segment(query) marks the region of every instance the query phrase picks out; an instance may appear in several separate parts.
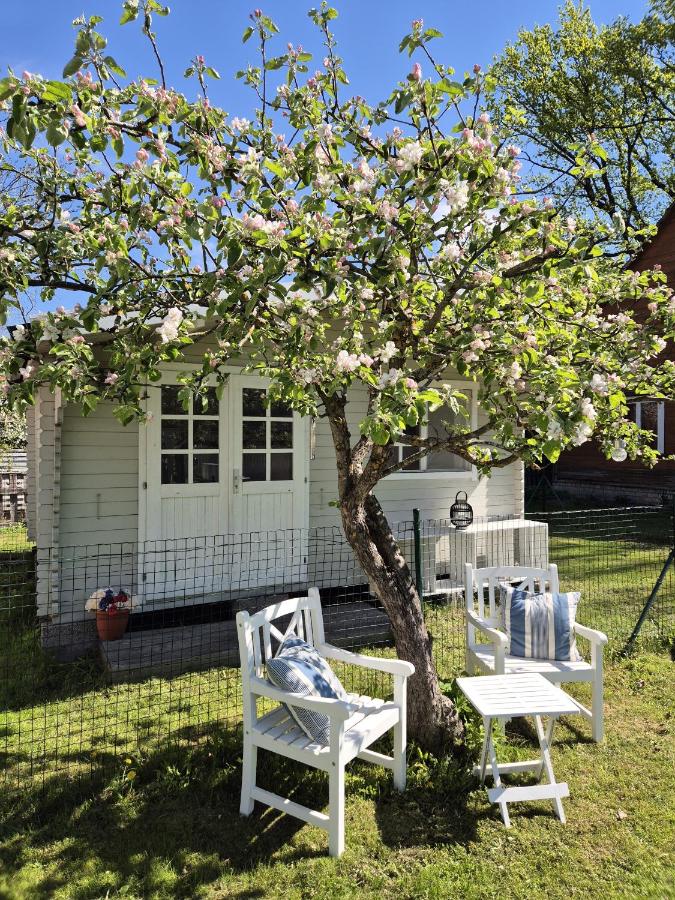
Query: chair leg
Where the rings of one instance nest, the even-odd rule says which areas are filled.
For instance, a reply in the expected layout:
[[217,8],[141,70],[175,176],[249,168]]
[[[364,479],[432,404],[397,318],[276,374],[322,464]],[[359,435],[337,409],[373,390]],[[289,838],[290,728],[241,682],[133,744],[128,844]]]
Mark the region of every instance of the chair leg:
[[329,854],[334,857],[338,857],[344,852],[345,800],[345,771],[343,763],[335,763],[334,767],[329,776]]
[[407,773],[406,742],[406,723],[401,721],[394,727],[393,754],[394,759],[393,776],[393,781],[395,789],[401,792],[405,790]]
[[595,742],[602,742],[604,737],[604,714],[603,687],[602,668],[596,669],[593,685],[592,702],[592,737]]
[[254,801],[251,794],[256,782],[257,752],[257,746],[244,739],[243,756],[242,779],[240,811],[241,814],[247,816],[253,812],[254,806]]

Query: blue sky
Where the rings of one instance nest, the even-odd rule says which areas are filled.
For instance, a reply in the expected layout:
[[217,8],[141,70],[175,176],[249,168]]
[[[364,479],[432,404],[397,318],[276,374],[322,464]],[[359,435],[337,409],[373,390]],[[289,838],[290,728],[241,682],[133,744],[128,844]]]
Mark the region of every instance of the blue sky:
[[[335,4],[341,13],[334,26],[354,91],[372,100],[386,96],[394,81],[409,72],[409,61],[397,52],[398,40],[409,30],[411,18],[421,17],[444,33],[444,40],[436,42],[438,58],[461,72],[478,63],[486,65],[505,43],[515,38],[518,29],[557,20],[558,0],[414,0],[347,0]],[[232,114],[248,114],[250,103],[248,91],[232,77],[234,72],[255,58],[253,43],[242,45],[240,39],[252,9],[258,1],[265,12],[274,18],[281,29],[281,49],[288,40],[320,53],[306,10],[320,0],[249,0],[173,0],[170,18],[155,21],[171,84],[182,88],[182,73],[190,58],[200,52],[223,76],[212,98]],[[64,63],[72,55],[73,39],[72,19],[81,13],[102,15],[106,21],[100,26],[110,38],[109,49],[131,76],[152,72],[152,65],[136,24],[117,28],[122,0],[24,0],[3,4],[0,38],[0,66],[11,65],[19,73],[25,69],[51,77],[59,77]],[[622,14],[638,20],[647,9],[647,0],[593,0],[590,7],[597,22],[608,22]]]
[[[445,37],[433,43],[437,59],[462,73],[478,63],[485,67],[507,42],[514,40],[520,28],[557,21],[559,0],[416,0],[345,0],[334,2],[340,13],[334,27],[353,91],[373,102],[386,98],[394,84],[410,71],[411,61],[398,53],[398,43],[414,18],[422,17],[426,25],[438,28]],[[257,60],[254,41],[242,46],[241,35],[257,2],[279,24],[278,53],[291,41],[314,53],[320,63],[324,55],[315,29],[307,16],[307,10],[321,0],[171,0],[171,16],[154,20],[169,84],[189,94],[195,90],[193,81],[185,83],[182,74],[190,59],[201,52],[222,77],[210,87],[211,100],[233,115],[252,116],[252,92],[233,77],[236,71]],[[138,22],[118,27],[122,0],[16,0],[2,4],[2,24],[0,28],[0,72],[9,65],[19,74],[24,70],[59,79],[64,65],[72,55],[75,40],[72,20],[82,13],[105,17],[99,28],[109,39],[108,50],[126,70],[130,78],[157,74],[146,39],[141,36]],[[647,9],[647,0],[592,0],[591,9],[596,22],[607,23],[622,15],[639,20]],[[10,313],[9,322],[20,321],[19,312]],[[65,299],[58,297],[45,308],[52,308]]]

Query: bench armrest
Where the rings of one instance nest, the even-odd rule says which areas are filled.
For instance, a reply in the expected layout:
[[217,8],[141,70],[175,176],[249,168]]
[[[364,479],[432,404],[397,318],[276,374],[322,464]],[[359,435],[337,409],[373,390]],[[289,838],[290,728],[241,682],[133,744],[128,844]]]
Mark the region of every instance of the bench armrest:
[[508,640],[506,634],[495,628],[489,625],[479,616],[470,610],[466,610],[466,615],[469,622],[489,638],[491,643],[494,643],[502,648],[506,647]]
[[252,693],[258,696],[262,696],[289,705],[328,715],[332,721],[346,721],[354,711],[354,707],[346,701],[331,698],[315,697],[306,697],[302,695],[279,689],[265,680],[254,676],[250,681]]
[[407,677],[414,674],[415,669],[413,664],[404,660],[373,657],[356,653],[324,643],[317,646],[318,652],[326,658],[367,668],[388,673],[392,675]]
[[575,633],[588,640],[593,644],[600,644],[602,645],[607,644],[608,640],[607,636],[602,632],[582,625],[578,623],[575,623],[574,628]]

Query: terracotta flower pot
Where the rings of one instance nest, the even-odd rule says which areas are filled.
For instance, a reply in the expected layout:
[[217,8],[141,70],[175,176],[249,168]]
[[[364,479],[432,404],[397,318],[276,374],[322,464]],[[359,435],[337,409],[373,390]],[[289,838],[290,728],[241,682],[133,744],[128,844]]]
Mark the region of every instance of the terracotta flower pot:
[[126,631],[128,624],[130,614],[128,609],[124,609],[111,614],[106,611],[96,610],[96,622],[98,635],[101,640],[107,641],[120,639]]

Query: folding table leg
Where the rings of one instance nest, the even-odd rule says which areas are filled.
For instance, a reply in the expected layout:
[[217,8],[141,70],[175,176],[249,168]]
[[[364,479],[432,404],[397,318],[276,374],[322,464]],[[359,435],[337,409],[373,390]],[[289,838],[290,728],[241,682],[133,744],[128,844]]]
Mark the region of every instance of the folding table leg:
[[[546,730],[546,742],[549,748],[552,746],[552,739],[553,731],[556,720],[556,716],[550,716]],[[544,758],[542,753],[540,765],[536,775],[537,781],[540,782],[543,776],[544,770]]]
[[489,737],[491,733],[492,725],[492,718],[483,718],[484,737],[479,767],[480,775],[480,782],[481,786],[484,785],[489,742]]
[[[540,715],[534,717],[537,734],[541,749],[543,766],[546,772],[550,784],[556,784],[550,753],[549,742],[552,736],[553,726],[556,717],[551,716],[551,722],[549,723],[548,734],[545,733]],[[562,801],[558,795],[553,798],[554,807],[559,819],[562,823],[566,822]]]
[[[502,785],[497,758],[492,737],[492,727],[487,731],[488,748],[494,784],[495,788],[500,788]],[[506,801],[499,800],[498,803],[505,827],[510,827],[510,818]]]

